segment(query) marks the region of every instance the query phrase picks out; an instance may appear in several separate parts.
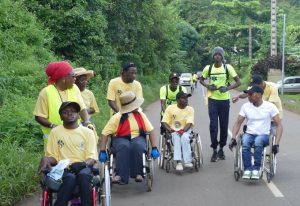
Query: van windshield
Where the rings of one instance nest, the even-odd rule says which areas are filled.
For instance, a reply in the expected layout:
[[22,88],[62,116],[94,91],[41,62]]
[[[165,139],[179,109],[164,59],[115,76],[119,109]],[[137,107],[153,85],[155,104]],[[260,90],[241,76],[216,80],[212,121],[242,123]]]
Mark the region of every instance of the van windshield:
[[185,75],[185,73],[180,76],[182,77],[190,77],[192,75],[187,73]]

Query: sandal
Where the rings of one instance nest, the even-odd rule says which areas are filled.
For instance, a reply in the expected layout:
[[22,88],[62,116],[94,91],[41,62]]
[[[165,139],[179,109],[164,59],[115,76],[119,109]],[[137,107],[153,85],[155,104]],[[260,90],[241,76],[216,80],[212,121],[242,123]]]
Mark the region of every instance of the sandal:
[[141,175],[137,175],[135,179],[136,182],[142,182],[144,180],[142,176]]

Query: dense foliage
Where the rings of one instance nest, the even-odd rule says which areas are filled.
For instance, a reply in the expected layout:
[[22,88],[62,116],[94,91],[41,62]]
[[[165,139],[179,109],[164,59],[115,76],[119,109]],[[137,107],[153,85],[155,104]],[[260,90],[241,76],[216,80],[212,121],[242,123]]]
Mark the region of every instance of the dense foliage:
[[[36,190],[38,177],[36,173],[38,161],[42,154],[42,141],[41,132],[38,125],[33,119],[32,113],[38,93],[47,84],[44,69],[48,62],[61,59],[69,60],[74,67],[81,66],[95,70],[96,76],[90,81],[90,88],[95,94],[101,109],[101,114],[93,118],[99,132],[108,118],[108,108],[105,96],[108,80],[119,75],[121,62],[132,61],[138,65],[139,79],[143,84],[144,92],[147,102],[157,98],[159,85],[167,79],[167,74],[170,70],[179,71],[196,71],[211,63],[211,49],[218,45],[223,47],[226,52],[226,60],[236,67],[241,77],[247,78],[251,69],[267,75],[270,66],[279,67],[281,56],[269,58],[270,32],[270,5],[268,1],[250,0],[221,0],[217,1],[205,0],[155,0],[149,1],[129,0],[0,0],[0,154],[1,158],[0,167],[0,205],[11,205],[24,195]],[[299,1],[294,0],[282,1],[278,0],[278,31],[282,31],[282,17],[284,13],[288,15],[287,22],[286,49],[287,58],[286,67],[287,74],[299,74],[300,50]],[[248,43],[249,27],[252,27],[252,61],[248,56],[249,47]],[[282,34],[278,32],[278,49],[282,44]]]

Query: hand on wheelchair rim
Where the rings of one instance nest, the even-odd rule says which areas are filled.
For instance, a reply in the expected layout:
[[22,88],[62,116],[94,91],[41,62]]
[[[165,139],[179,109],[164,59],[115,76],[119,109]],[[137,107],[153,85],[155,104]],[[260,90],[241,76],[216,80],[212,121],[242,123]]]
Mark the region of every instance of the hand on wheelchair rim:
[[272,150],[272,151],[274,154],[275,156],[278,152],[279,154],[279,146],[280,145],[277,144],[273,145]]
[[237,144],[237,143],[235,138],[231,138],[231,140],[228,146],[229,146],[229,148],[232,152],[233,146],[234,148]]
[[153,147],[151,151],[151,156],[153,159],[157,159],[160,155],[159,151],[158,151],[157,147]]
[[101,150],[103,151],[100,151],[99,156],[99,158],[98,158],[100,162],[105,163],[106,162],[108,158],[107,154],[105,150]]

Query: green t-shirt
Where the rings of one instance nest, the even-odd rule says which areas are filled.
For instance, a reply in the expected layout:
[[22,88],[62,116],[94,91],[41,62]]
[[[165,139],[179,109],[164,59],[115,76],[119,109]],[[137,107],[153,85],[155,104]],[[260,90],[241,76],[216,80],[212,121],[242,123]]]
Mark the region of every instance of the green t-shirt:
[[[165,85],[160,88],[160,99],[162,100],[166,100],[166,108],[168,105],[175,104],[177,103],[176,98],[177,93],[179,92],[179,87],[181,86],[177,86],[177,88],[174,92],[172,91],[171,90],[169,85],[167,85],[168,89],[168,94],[167,96],[166,85]],[[187,91],[185,87],[182,87],[182,91],[186,93],[187,93]]]
[[[211,73],[209,79],[209,84],[211,85],[213,84],[218,88],[222,86],[227,86],[226,77],[226,72],[223,64],[221,67],[217,68],[213,65],[211,71]],[[230,94],[228,91],[224,93],[222,93],[218,90],[214,90],[216,91],[211,91],[209,98],[217,100],[226,100],[230,99]],[[228,64],[226,64],[229,76],[229,77],[228,81],[233,78],[237,76],[237,74],[232,66]],[[202,76],[204,79],[208,78],[208,72],[210,65],[208,65],[203,69]]]

